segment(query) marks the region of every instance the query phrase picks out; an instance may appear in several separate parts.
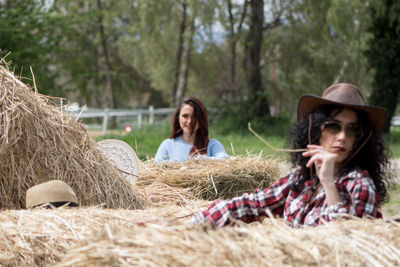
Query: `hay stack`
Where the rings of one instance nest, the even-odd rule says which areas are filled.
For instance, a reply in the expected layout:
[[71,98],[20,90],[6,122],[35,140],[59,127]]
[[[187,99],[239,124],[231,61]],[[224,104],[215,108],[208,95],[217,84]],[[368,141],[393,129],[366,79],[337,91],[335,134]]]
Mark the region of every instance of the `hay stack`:
[[155,181],[150,184],[145,186],[141,185],[141,190],[144,194],[148,203],[149,207],[159,207],[173,205],[179,205],[183,206],[187,204],[188,201],[196,199],[192,192],[185,188],[172,187],[160,181]]
[[245,225],[241,227],[228,227],[216,230],[204,231],[201,227],[183,226],[164,227],[159,225],[149,224],[144,227],[127,228],[107,228],[84,240],[62,258],[61,262],[54,266],[139,266],[398,266],[400,262],[400,241],[397,237],[400,233],[400,228],[398,224],[384,222],[377,220],[358,220],[335,222],[324,226],[301,229],[293,229],[288,227],[281,222]]
[[[74,247],[81,241],[85,240],[99,231],[107,228],[114,229],[122,228],[128,232],[139,226],[138,222],[147,221],[152,221],[156,215],[160,218],[158,222],[164,222],[170,225],[178,225],[182,223],[182,219],[176,218],[192,213],[192,210],[203,208],[205,203],[199,203],[199,208],[195,208],[198,202],[189,202],[187,207],[172,206],[147,210],[105,209],[100,207],[80,208],[60,208],[52,210],[39,209],[27,210],[5,210],[0,212],[0,266],[44,266],[47,264],[53,264],[59,261],[61,256]],[[165,221],[170,219],[174,221]]]
[[266,188],[281,175],[280,168],[277,159],[254,156],[243,157],[241,156],[233,156],[225,160],[192,159],[182,163],[170,162],[157,164],[152,161],[141,163],[140,170],[140,176],[138,180],[138,186],[143,187],[157,181],[164,183],[172,187],[183,188],[189,189],[193,193],[194,197],[207,200],[212,200],[218,198],[229,198],[241,195],[246,192],[251,192],[256,188]]
[[71,186],[80,201],[80,205],[97,205],[105,202],[107,207],[114,208],[120,207],[129,208],[137,208],[143,205],[142,200],[136,189],[131,187],[116,169],[107,161],[90,138],[82,124],[75,121],[71,116],[62,113],[60,109],[50,104],[47,98],[33,91],[26,85],[19,80],[8,70],[0,65],[0,184],[0,209],[19,209],[24,207],[26,190],[30,187],[49,180],[57,179],[62,180]]
[[358,219],[337,221],[323,226],[296,229],[290,228],[280,221],[267,219],[262,223],[245,224],[213,230],[199,226],[190,226],[189,217],[178,219],[179,216],[190,214],[193,209],[202,210],[206,202],[189,202],[187,207],[173,206],[140,210],[89,208],[62,208],[51,210],[7,210],[0,212],[0,265],[6,266],[92,266],[265,266],[397,266],[400,262],[400,225],[394,222],[385,222],[381,220]]

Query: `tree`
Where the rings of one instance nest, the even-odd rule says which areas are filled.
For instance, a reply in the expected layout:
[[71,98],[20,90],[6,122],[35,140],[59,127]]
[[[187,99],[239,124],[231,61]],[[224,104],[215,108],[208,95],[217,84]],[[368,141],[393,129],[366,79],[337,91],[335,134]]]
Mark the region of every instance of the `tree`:
[[107,39],[103,24],[103,14],[102,14],[104,11],[102,5],[101,0],[97,0],[97,7],[99,14],[97,22],[100,35],[102,51],[103,53],[105,63],[106,73],[107,87],[108,91],[109,101],[108,100],[109,105],[108,107],[112,109],[115,109],[116,105],[115,104],[115,95],[113,83],[113,72],[110,60],[108,49]]
[[[24,78],[32,77],[31,68],[33,72],[39,92],[44,94],[59,95],[59,91],[55,87],[55,79],[58,75],[58,71],[51,68],[54,63],[52,55],[58,45],[61,35],[56,29],[60,21],[56,18],[50,16],[45,8],[45,1],[31,1],[27,0],[13,1],[10,0],[6,1],[0,1],[0,58],[6,57],[4,60],[11,63],[10,68],[17,74]],[[29,78],[26,82],[33,86],[33,80]]]
[[379,3],[376,3],[371,6],[371,12],[373,20],[372,24],[369,30],[373,35],[369,43],[369,47],[366,53],[369,61],[369,65],[374,71],[373,91],[369,99],[370,104],[385,107],[388,112],[388,119],[385,126],[385,132],[390,131],[390,121],[394,114],[399,100],[400,88],[400,11],[400,2],[392,0],[385,0]]
[[185,0],[180,0],[180,7],[179,9],[181,13],[179,25],[179,35],[177,47],[178,47],[176,55],[175,72],[173,84],[172,89],[172,93],[171,106],[174,107],[181,101],[187,89],[187,84],[191,51],[193,39],[195,28],[195,13],[190,16],[190,10]]
[[[246,16],[248,3],[246,0],[244,4],[241,12],[239,11],[240,18],[238,22],[239,23],[235,23],[235,17],[233,11],[233,5],[231,0],[226,0],[227,7],[229,16],[229,34],[228,38],[230,50],[230,60],[231,58],[230,67],[230,84],[231,90],[228,90],[228,92],[224,98],[231,101],[236,98],[235,94],[237,90],[236,77],[236,72],[237,50],[237,43],[240,36],[242,32],[243,23]],[[235,30],[235,24],[237,25]]]
[[61,29],[63,37],[57,49],[56,58],[57,63],[56,68],[62,70],[62,78],[58,82],[58,86],[63,89],[64,95],[73,100],[92,107],[110,108],[139,107],[147,106],[150,101],[152,105],[165,106],[160,99],[146,78],[140,75],[139,71],[125,61],[119,45],[123,37],[127,35],[127,30],[134,21],[135,17],[130,15],[125,5],[128,1],[101,1],[99,6],[97,1],[85,0],[64,1],[60,0],[54,2],[51,11],[53,16],[62,17],[65,22]]
[[251,114],[257,117],[262,117],[270,114],[269,106],[267,98],[265,94],[261,76],[260,61],[263,36],[264,18],[264,4],[263,0],[251,0],[249,3],[251,11],[249,28],[245,43],[245,51],[244,68],[248,87],[250,91],[249,94],[249,102],[252,103],[252,107]]
[[329,0],[331,1],[307,0],[305,1],[279,1],[281,5],[277,10],[284,10],[279,25],[269,32],[268,37],[264,39],[262,66],[262,74],[265,87],[274,88],[273,71],[276,70],[276,114],[295,118],[297,113],[297,102],[300,96],[307,93],[321,95],[322,91],[334,82],[348,82],[358,85],[363,91],[368,96],[372,79],[368,74],[366,66],[367,60],[363,53],[367,43],[368,37],[366,31],[369,21],[367,6],[365,1]]

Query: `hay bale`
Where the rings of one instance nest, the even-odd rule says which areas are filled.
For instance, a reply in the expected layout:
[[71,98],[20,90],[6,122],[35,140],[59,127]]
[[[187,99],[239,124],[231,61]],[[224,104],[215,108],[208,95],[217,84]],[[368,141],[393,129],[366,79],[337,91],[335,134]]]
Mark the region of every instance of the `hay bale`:
[[159,207],[173,205],[182,205],[180,206],[186,205],[188,201],[196,199],[192,192],[185,188],[173,187],[166,184],[160,181],[155,181],[150,184],[145,186],[143,185],[140,187],[147,200],[146,203],[148,203],[149,207]]
[[[52,210],[35,209],[31,210],[5,210],[0,212],[0,266],[138,266],[219,266],[397,266],[400,262],[400,241],[397,237],[400,233],[400,224],[378,220],[358,219],[337,221],[323,226],[294,229],[285,225],[282,221],[267,219],[262,223],[243,224],[214,230],[198,225],[190,225],[187,217],[179,219],[195,210],[202,210],[208,201],[188,201],[188,206],[170,206],[143,210],[105,209],[99,207],[81,208],[60,208]],[[159,217],[159,221],[154,220],[154,216]]]
[[54,265],[59,267],[70,266],[217,266],[398,266],[400,262],[400,241],[397,237],[400,233],[400,224],[384,222],[380,220],[356,219],[348,221],[340,221],[323,226],[300,229],[290,228],[279,221],[275,221],[262,224],[258,223],[236,227],[227,227],[216,230],[205,230],[201,227],[185,226],[174,226],[168,227],[151,224],[141,227],[127,228],[107,228],[82,241],[62,258],[61,262]]
[[182,163],[172,162],[166,162],[161,164],[157,164],[152,161],[142,162],[140,166],[140,176],[137,183],[139,187],[147,186],[155,181],[161,182],[173,187],[189,189],[196,198],[211,200],[218,198],[229,198],[241,195],[246,192],[252,192],[256,188],[266,188],[281,175],[280,167],[277,159],[258,156],[233,156],[225,160],[192,159]]
[[64,181],[75,191],[81,205],[97,205],[105,202],[107,207],[114,208],[120,207],[129,208],[143,207],[143,200],[135,187],[131,187],[121,175],[119,171],[106,160],[101,151],[97,149],[94,141],[90,139],[83,125],[67,114],[62,113],[61,109],[51,104],[48,98],[33,91],[18,79],[8,70],[0,65],[0,184],[0,209],[19,209],[24,207],[26,190],[33,186],[50,180],[57,179]]
[[[106,229],[116,229],[121,227],[127,231],[132,230],[140,225],[138,222],[147,221],[152,221],[156,215],[160,222],[164,221],[169,225],[178,225],[182,223],[182,220],[177,218],[179,216],[184,216],[191,213],[194,209],[198,210],[204,207],[208,203],[192,202],[189,201],[188,208],[180,206],[173,206],[158,208],[153,208],[148,210],[106,209],[99,207],[81,208],[61,208],[50,210],[43,209],[23,210],[5,210],[0,212],[0,266],[45,266],[47,263],[51,265],[59,261],[61,256],[74,247],[81,241],[86,239],[90,236],[95,235],[99,230]],[[196,208],[197,203],[201,204]]]

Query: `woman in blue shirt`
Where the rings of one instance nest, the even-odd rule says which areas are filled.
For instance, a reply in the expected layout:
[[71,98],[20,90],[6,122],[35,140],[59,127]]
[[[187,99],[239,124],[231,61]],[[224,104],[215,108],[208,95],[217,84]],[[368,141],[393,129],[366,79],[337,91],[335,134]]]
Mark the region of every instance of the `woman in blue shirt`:
[[207,157],[220,159],[227,158],[228,156],[222,144],[215,139],[209,139],[208,134],[208,121],[205,107],[201,101],[193,97],[188,97],[183,100],[181,104],[177,107],[172,119],[172,132],[170,138],[163,141],[159,147],[155,158],[155,162],[172,161],[176,161],[181,162],[192,158],[203,157]]

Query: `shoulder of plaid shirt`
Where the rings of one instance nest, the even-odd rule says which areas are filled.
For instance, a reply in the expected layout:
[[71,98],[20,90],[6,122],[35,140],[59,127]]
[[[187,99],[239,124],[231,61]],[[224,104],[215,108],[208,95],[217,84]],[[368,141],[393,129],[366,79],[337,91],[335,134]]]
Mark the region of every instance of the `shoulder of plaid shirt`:
[[192,224],[207,223],[214,227],[221,227],[230,223],[230,218],[247,222],[260,221],[262,217],[267,216],[267,208],[275,216],[283,217],[284,221],[289,225],[293,227],[298,227],[303,225],[312,226],[318,225],[324,222],[333,220],[343,214],[348,214],[353,216],[362,217],[366,215],[370,215],[377,218],[382,218],[379,196],[376,192],[375,186],[367,171],[362,170],[357,168],[336,180],[336,185],[342,201],[332,206],[328,206],[325,200],[325,193],[323,188],[313,200],[307,202],[308,194],[312,194],[311,185],[311,181],[306,181],[303,188],[297,191],[291,190],[291,185],[298,180],[301,174],[299,169],[292,173],[279,179],[266,189],[262,190],[256,189],[253,193],[247,194],[228,200],[224,200],[220,199],[215,201],[209,206],[207,210],[195,213],[191,219]]

